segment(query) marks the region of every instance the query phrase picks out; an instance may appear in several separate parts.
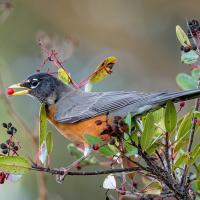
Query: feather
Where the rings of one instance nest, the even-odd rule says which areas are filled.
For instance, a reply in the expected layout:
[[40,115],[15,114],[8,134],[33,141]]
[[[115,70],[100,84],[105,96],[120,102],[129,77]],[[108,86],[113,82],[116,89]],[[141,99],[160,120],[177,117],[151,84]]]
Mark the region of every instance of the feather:
[[186,100],[194,98],[200,95],[200,90],[191,90],[187,91],[173,92],[164,91],[166,92],[148,93],[144,93],[133,91],[123,91],[101,92],[97,92],[89,93],[78,91],[74,91],[67,94],[57,102],[57,112],[55,116],[55,120],[59,122],[68,123],[73,123],[90,118],[91,117],[99,116],[104,114],[109,113],[109,115],[121,116],[125,116],[130,112],[134,115],[138,115],[158,108],[165,105],[167,101],[171,100],[175,102],[182,100]]

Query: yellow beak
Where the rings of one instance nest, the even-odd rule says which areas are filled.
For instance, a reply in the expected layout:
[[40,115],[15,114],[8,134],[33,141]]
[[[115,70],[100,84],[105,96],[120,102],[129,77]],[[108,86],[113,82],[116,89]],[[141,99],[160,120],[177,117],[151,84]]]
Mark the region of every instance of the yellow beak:
[[11,94],[11,96],[24,95],[29,93],[30,89],[26,89],[28,88],[21,86],[19,82],[18,84],[16,84],[9,86],[9,88],[14,89],[22,89],[26,88],[25,90],[17,91],[16,92],[14,91],[15,92]]

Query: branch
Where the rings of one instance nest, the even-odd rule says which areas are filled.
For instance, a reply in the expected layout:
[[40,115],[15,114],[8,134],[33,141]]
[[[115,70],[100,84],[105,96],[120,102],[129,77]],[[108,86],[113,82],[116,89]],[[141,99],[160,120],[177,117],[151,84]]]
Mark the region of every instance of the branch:
[[171,174],[171,166],[170,162],[169,149],[169,133],[167,132],[164,134],[166,135],[165,140],[165,157],[167,165],[167,168],[170,174]]
[[[134,167],[130,168],[126,168],[114,169],[104,170],[90,171],[92,172],[88,171],[89,172],[85,171],[81,171],[83,172],[77,171],[69,171],[67,174],[67,175],[74,176],[74,175],[79,176],[90,176],[106,174],[110,174],[126,172],[130,172],[141,171],[141,168],[139,167]],[[64,175],[65,172],[63,170],[55,169],[46,168],[39,166],[32,166],[32,168],[31,169],[35,171],[39,171],[52,174],[53,175]]]
[[[194,114],[193,112],[192,125],[190,135],[189,143],[188,144],[187,151],[190,155],[191,151],[194,138],[195,131],[196,127],[196,123],[197,119],[194,115]],[[183,170],[183,175],[181,181],[181,185],[184,186],[187,181],[187,173],[188,169],[187,169],[188,167],[186,163]],[[197,98],[195,102],[195,107],[194,111],[198,111],[199,110],[200,98]],[[198,82],[198,87],[196,88],[200,88],[200,78]]]

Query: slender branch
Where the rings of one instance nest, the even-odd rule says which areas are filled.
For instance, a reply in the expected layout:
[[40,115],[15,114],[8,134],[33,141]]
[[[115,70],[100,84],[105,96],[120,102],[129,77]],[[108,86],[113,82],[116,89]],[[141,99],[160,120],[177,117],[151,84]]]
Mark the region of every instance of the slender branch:
[[167,165],[167,168],[170,174],[171,174],[171,166],[170,162],[169,149],[169,133],[167,132],[164,134],[166,135],[165,140],[165,157]]
[[[130,168],[126,168],[114,169],[105,170],[89,171],[70,171],[66,174],[72,176],[74,175],[79,176],[90,176],[95,175],[108,174],[121,173],[126,172],[130,172],[141,171],[141,168],[139,167],[134,167]],[[35,171],[39,171],[52,174],[53,175],[64,175],[65,172],[63,170],[55,169],[46,168],[39,166],[32,166],[32,168],[31,169]]]
[[166,168],[163,160],[161,156],[157,150],[155,152],[161,162],[164,169]]
[[[187,149],[187,151],[190,155],[191,151],[194,138],[195,131],[196,127],[196,123],[197,119],[194,115],[194,114],[193,112],[192,125],[190,135],[188,146]],[[181,178],[181,184],[182,186],[186,184],[185,183],[187,182],[187,175],[188,167],[186,163],[183,170],[182,180]],[[199,110],[200,98],[197,98],[195,102],[195,107],[194,111],[198,111]],[[198,86],[197,88],[200,88],[200,79],[199,77]]]

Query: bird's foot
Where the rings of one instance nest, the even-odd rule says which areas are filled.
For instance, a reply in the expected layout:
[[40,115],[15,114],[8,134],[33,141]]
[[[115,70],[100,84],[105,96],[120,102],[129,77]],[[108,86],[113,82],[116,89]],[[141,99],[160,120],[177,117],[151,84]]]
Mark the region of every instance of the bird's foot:
[[56,180],[58,183],[62,183],[64,181],[65,177],[68,173],[69,171],[75,167],[80,166],[80,162],[85,159],[92,153],[92,149],[88,147],[86,147],[84,151],[84,155],[77,160],[73,162],[73,163],[68,166],[64,168],[65,167],[63,167],[58,170],[63,172],[61,176],[61,174],[57,175]]

